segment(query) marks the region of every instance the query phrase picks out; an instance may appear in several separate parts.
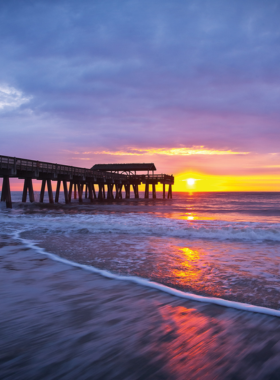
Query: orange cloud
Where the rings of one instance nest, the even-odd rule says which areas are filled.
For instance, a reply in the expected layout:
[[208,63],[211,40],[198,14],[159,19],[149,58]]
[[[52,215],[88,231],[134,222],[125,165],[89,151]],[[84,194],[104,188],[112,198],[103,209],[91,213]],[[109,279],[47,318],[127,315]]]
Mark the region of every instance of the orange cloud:
[[126,155],[127,156],[141,156],[145,155],[149,156],[154,155],[180,156],[201,155],[246,155],[251,152],[237,152],[230,150],[222,150],[208,149],[203,146],[195,146],[188,148],[190,147],[169,148],[171,149],[165,148],[151,148],[145,149],[131,148],[127,150],[115,151],[106,151],[108,150],[100,151],[94,151],[84,152],[81,154],[93,154],[95,155],[100,154],[122,156]]

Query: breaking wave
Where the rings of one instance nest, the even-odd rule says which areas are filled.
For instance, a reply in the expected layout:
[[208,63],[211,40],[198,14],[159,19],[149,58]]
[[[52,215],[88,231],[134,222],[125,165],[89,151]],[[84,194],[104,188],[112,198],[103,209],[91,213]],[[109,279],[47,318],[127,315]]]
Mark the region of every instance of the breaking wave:
[[[248,241],[252,242],[259,241],[263,241],[280,242],[280,223],[242,222],[231,222],[219,220],[200,220],[190,221],[178,219],[173,219],[151,215],[142,215],[131,213],[126,215],[116,214],[100,214],[86,215],[80,214],[56,216],[50,214],[40,215],[14,215],[9,217],[9,222],[12,222],[20,229],[24,228],[29,229],[35,228],[46,234],[63,234],[67,236],[75,234],[104,234],[108,233],[125,234],[130,234],[136,236],[152,236],[197,239],[231,240]],[[0,221],[4,227],[7,220],[1,214]]]
[[227,300],[219,298],[202,296],[182,291],[151,281],[147,279],[135,276],[127,276],[115,274],[107,270],[103,270],[92,266],[78,263],[61,257],[52,253],[47,252],[45,249],[37,246],[36,242],[26,239],[20,238],[20,233],[19,231],[13,234],[14,238],[18,239],[26,246],[41,254],[45,255],[51,259],[62,263],[101,275],[107,278],[131,282],[141,286],[143,286],[158,290],[178,297],[198,302],[209,303],[229,308],[237,309],[242,311],[259,313],[276,317],[280,317],[280,310],[271,309],[271,308],[257,306],[249,304]]

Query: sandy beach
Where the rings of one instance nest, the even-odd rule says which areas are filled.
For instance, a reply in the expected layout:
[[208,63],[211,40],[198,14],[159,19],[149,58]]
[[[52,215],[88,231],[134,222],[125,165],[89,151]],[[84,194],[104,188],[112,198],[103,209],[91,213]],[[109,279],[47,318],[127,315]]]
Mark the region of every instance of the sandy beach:
[[249,313],[207,304],[183,300],[161,292],[129,283],[112,280],[57,262],[39,254],[7,236],[1,238],[0,261],[1,327],[0,370],[2,379],[172,379],[278,379],[280,368],[279,364],[280,344],[280,319],[254,313]]

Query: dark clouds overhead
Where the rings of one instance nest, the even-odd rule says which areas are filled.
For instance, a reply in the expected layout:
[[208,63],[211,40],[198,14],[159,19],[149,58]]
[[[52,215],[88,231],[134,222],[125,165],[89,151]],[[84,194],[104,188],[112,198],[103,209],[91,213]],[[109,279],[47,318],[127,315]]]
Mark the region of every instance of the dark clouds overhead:
[[[69,149],[129,147],[169,147],[203,145],[215,149],[223,148],[272,152],[278,149],[280,134],[280,1],[199,1],[68,1],[10,1],[1,1],[0,10],[0,90],[6,87],[5,103],[0,91],[0,111],[1,134],[11,145],[1,142],[0,147],[7,154],[22,144],[22,138],[26,139],[26,150],[30,141],[40,145],[43,138],[44,149],[58,149],[62,146]],[[18,91],[17,102],[13,101],[12,91]]]

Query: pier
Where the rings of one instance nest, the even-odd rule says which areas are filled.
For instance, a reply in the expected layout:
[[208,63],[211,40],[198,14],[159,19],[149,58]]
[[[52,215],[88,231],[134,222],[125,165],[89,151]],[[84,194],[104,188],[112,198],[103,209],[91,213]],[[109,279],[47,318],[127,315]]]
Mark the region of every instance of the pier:
[[[156,167],[153,163],[133,164],[99,164],[95,165],[90,169],[39,161],[25,159],[7,156],[0,156],[0,178],[3,178],[1,197],[1,202],[6,202],[6,208],[12,208],[12,201],[10,185],[10,178],[24,179],[22,198],[22,202],[26,202],[28,196],[31,203],[35,201],[33,186],[33,180],[41,181],[41,188],[39,202],[44,202],[45,191],[47,186],[47,191],[49,203],[59,202],[60,190],[63,189],[63,197],[66,204],[70,204],[72,199],[78,199],[81,204],[84,198],[88,198],[91,202],[107,200],[116,201],[131,198],[131,190],[134,194],[134,198],[139,199],[139,186],[144,183],[145,187],[144,198],[148,200],[151,188],[152,192],[152,199],[157,199],[156,185],[163,184],[163,191],[162,195],[163,199],[172,199],[172,187],[175,178],[171,175],[161,174],[155,174]],[[56,182],[55,200],[53,197],[52,182]]]

